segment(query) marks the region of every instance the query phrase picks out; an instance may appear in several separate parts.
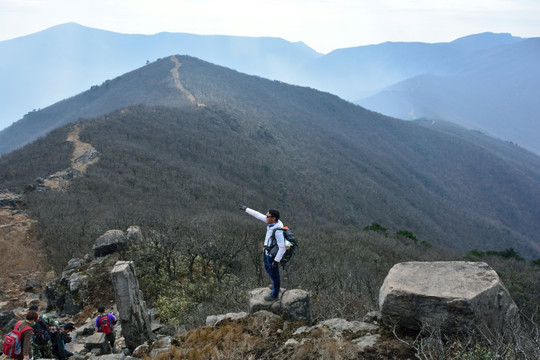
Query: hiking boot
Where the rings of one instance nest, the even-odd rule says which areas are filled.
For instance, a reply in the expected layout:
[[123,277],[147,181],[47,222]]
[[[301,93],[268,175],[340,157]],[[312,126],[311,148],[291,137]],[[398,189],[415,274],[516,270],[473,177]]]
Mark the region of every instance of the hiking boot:
[[270,302],[278,300],[278,296],[274,296],[270,294],[270,295],[265,296],[264,299],[265,301],[269,301]]

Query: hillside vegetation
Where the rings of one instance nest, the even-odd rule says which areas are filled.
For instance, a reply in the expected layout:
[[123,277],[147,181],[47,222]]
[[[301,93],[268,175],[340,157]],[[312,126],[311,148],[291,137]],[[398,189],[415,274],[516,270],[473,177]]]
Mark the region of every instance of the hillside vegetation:
[[[240,202],[263,212],[270,208],[280,209],[284,223],[292,227],[300,240],[300,251],[285,274],[284,288],[300,287],[313,293],[314,320],[338,316],[356,320],[377,306],[378,289],[391,266],[400,261],[461,259],[465,252],[470,259],[494,262],[522,308],[534,310],[539,297],[538,280],[538,267],[517,257],[502,260],[510,247],[529,260],[539,257],[538,242],[539,227],[540,181],[538,158],[511,145],[494,141],[482,141],[459,131],[445,131],[381,116],[325,93],[248,76],[186,56],[160,60],[46,110],[60,114],[96,111],[105,104],[133,104],[122,109],[81,123],[80,140],[93,146],[99,153],[99,161],[91,166],[64,191],[28,191],[25,195],[27,207],[38,221],[37,231],[58,273],[70,258],[87,254],[95,240],[107,230],[139,225],[151,242],[128,256],[136,261],[146,299],[175,321],[197,325],[208,314],[245,309],[245,290],[268,282],[261,265],[260,243],[265,226],[238,210]],[[69,166],[74,144],[66,140],[74,125],[69,124],[23,148],[0,157],[0,187],[21,192],[38,177],[45,177]],[[47,122],[48,117],[37,111],[35,117]],[[178,82],[172,72],[178,60]],[[154,106],[144,102],[162,101]]]
[[[201,210],[228,210],[241,200],[256,208],[278,207],[292,223],[363,227],[375,221],[393,230],[410,230],[421,240],[463,251],[514,248],[529,258],[540,257],[538,235],[540,231],[540,158],[496,140],[490,147],[458,134],[450,134],[373,113],[326,93],[245,75],[189,57],[178,57],[181,65],[178,69],[181,85],[195,98],[194,104],[177,86],[171,73],[176,63],[167,57],[35,114],[27,122],[38,126],[52,121],[66,123],[110,109],[139,104],[167,106],[163,107],[134,106],[88,123],[80,138],[92,144],[104,157],[71,192],[91,191],[94,203],[102,196],[101,206],[111,210],[121,206],[123,198],[133,201],[148,196],[153,201],[144,203],[145,208],[153,208],[155,202],[162,208],[183,209],[191,213]],[[37,176],[45,176],[66,167],[67,159],[65,129],[52,134],[46,145],[43,140],[1,158],[0,184],[8,188],[21,190]],[[140,212],[134,207],[119,213]],[[38,154],[50,154],[45,162]],[[51,165],[49,173],[44,171],[47,163]]]
[[[326,55],[319,54],[301,42],[292,43],[278,38],[198,35],[178,33],[161,33],[153,35],[119,34],[70,23],[53,27],[31,35],[0,42],[0,66],[3,70],[0,75],[0,130],[13,123],[0,133],[0,154],[11,151],[64,124],[66,115],[74,122],[80,117],[96,117],[121,108],[111,108],[106,104],[91,111],[85,106],[69,111],[38,111],[61,99],[66,99],[88,88],[96,89],[98,84],[109,84],[114,77],[170,54],[186,54],[245,73],[327,91],[383,114],[405,119],[429,118],[455,122],[513,142],[539,154],[538,142],[539,130],[535,115],[539,112],[536,96],[540,82],[538,67],[538,38],[525,39],[506,34],[481,33],[468,36],[446,43],[392,42],[336,50]],[[162,104],[158,98],[147,106]],[[111,97],[118,101],[124,96]],[[151,85],[152,79],[146,78],[146,82]]]

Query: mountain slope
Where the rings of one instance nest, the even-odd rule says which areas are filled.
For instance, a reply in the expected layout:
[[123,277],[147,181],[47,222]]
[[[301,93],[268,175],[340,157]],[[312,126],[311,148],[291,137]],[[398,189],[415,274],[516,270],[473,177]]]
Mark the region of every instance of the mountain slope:
[[392,85],[418,75],[425,74],[439,75],[448,73],[457,61],[464,59],[471,59],[483,52],[503,45],[517,43],[523,40],[508,34],[483,33],[469,36],[447,43],[395,42],[386,42],[381,44],[340,49],[306,63],[299,71],[299,76],[288,82],[305,85],[333,93],[348,100],[353,101],[375,94],[385,88]]
[[[483,33],[469,36],[447,43],[387,43],[336,50],[323,56],[301,43],[291,43],[281,39],[220,36],[205,36],[177,33],[163,33],[152,35],[128,35],[88,28],[73,23],[69,23],[16,39],[0,42],[0,52],[5,55],[0,60],[0,89],[3,95],[0,99],[0,130],[26,113],[30,116],[33,111],[143,65],[149,61],[176,53],[186,54],[246,73],[327,91],[352,101],[374,95],[388,87],[404,81],[405,90],[383,92],[374,99],[362,100],[360,104],[385,114],[407,119],[435,115],[440,118],[476,127],[537,152],[537,122],[526,115],[536,113],[535,89],[527,89],[519,84],[539,81],[528,73],[535,72],[537,60],[512,67],[511,63],[485,61],[485,66],[477,66],[499,48],[519,44],[526,40],[506,34]],[[490,81],[472,81],[477,75],[452,80],[449,84],[438,78],[449,76],[471,70],[496,74]],[[499,108],[490,112],[489,107],[478,106],[480,100],[498,104]],[[509,126],[506,114],[523,119],[516,125],[513,121]],[[507,89],[508,97],[492,93],[495,88]],[[515,58],[526,58],[532,55],[515,50]],[[418,90],[410,91],[426,79],[431,79]],[[9,151],[27,142],[23,141],[4,151]],[[508,79],[498,75],[512,73]],[[426,95],[421,91],[428,87]]]
[[207,36],[179,33],[161,33],[153,35],[134,35],[122,34],[85,27],[74,23],[69,23],[49,28],[40,32],[19,38],[0,42],[0,53],[4,55],[0,60],[0,90],[3,95],[0,99],[0,130],[19,119],[26,113],[42,108],[141,66],[150,61],[176,53],[187,54],[250,74],[255,74],[269,78],[277,78],[287,72],[294,71],[297,65],[321,55],[302,43],[291,43],[279,38],[219,36]]
[[537,95],[540,91],[540,70],[536,64],[540,63],[540,38],[533,38],[486,51],[474,57],[463,58],[448,67],[448,73],[435,76],[431,74],[419,75],[389,87],[378,94],[358,102],[361,105],[382,113],[404,119],[426,118],[450,121],[471,128],[477,129],[501,138],[515,142],[536,153],[540,153],[540,128],[538,124],[540,104],[537,100]]
[[[409,229],[421,240],[459,250],[514,248],[530,258],[540,256],[539,225],[537,220],[540,213],[540,158],[513,146],[496,141],[479,144],[466,136],[451,134],[373,113],[330,94],[246,75],[189,57],[178,56],[160,60],[94,89],[38,112],[28,119],[28,128],[57,114],[67,122],[75,120],[77,111],[84,109],[86,118],[103,111],[103,104],[118,103],[118,108],[139,102],[145,106],[131,106],[86,123],[80,138],[100,151],[100,161],[89,168],[86,176],[77,180],[68,193],[33,193],[28,196],[45,223],[67,219],[81,233],[89,236],[84,224],[92,224],[97,233],[114,227],[120,216],[129,225],[150,219],[187,218],[200,214],[211,217],[217,212],[230,212],[239,201],[261,210],[270,207],[280,208],[300,231],[315,231],[334,226],[362,227],[375,221],[395,231]],[[62,127],[43,139],[0,158],[0,187],[21,188],[44,172],[43,166],[50,166],[50,174],[63,168],[65,159],[42,161],[41,168],[23,163],[30,153],[63,152],[62,138],[68,130]],[[179,84],[175,82],[174,69],[178,71]]]

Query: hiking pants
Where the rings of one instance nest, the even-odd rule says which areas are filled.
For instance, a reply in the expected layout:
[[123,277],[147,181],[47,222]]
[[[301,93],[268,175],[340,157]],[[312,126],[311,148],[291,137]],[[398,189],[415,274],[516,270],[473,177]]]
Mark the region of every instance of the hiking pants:
[[265,254],[265,257],[264,262],[265,268],[269,276],[272,281],[273,288],[272,293],[273,296],[278,297],[280,289],[280,276],[279,267],[278,265],[275,269],[271,267],[271,265],[273,261],[273,257],[270,255]]
[[32,350],[33,358],[36,359],[40,359],[42,358],[49,359],[53,358],[52,349],[52,343],[50,339],[48,342],[42,345],[37,344],[33,342],[32,343]]

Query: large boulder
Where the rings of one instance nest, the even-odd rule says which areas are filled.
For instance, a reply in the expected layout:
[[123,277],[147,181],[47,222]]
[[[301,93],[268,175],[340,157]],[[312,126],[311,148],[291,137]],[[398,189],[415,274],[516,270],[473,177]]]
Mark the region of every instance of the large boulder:
[[94,256],[99,257],[107,255],[118,251],[126,246],[128,242],[128,238],[124,232],[120,230],[109,230],[104,234],[97,239],[93,247]]
[[279,299],[275,301],[267,301],[263,298],[272,292],[269,288],[258,288],[249,292],[249,313],[252,314],[261,310],[265,310],[281,316],[284,320],[291,321],[303,321],[309,325],[311,324],[310,309],[310,303],[309,294],[306,290],[296,289],[288,290],[281,288]]
[[129,261],[118,261],[111,272],[115,295],[116,302],[122,327],[122,333],[125,338],[126,344],[130,351],[134,351],[136,347],[153,337],[150,316],[141,292],[135,272],[133,262]]
[[396,324],[403,328],[414,331],[418,331],[425,326],[438,326],[444,332],[452,332],[475,325],[485,326],[491,330],[496,331],[504,326],[512,325],[517,318],[518,309],[509,293],[494,270],[485,263],[475,262],[454,261],[456,262],[409,262],[397,264],[390,270],[380,290],[379,297],[379,304],[383,321],[388,324]]
[[126,248],[131,244],[136,242],[143,241],[143,236],[140,227],[136,226],[130,226],[126,232],[117,229],[115,230],[109,230],[97,239],[93,247],[93,252],[95,257],[105,256],[122,250]]

